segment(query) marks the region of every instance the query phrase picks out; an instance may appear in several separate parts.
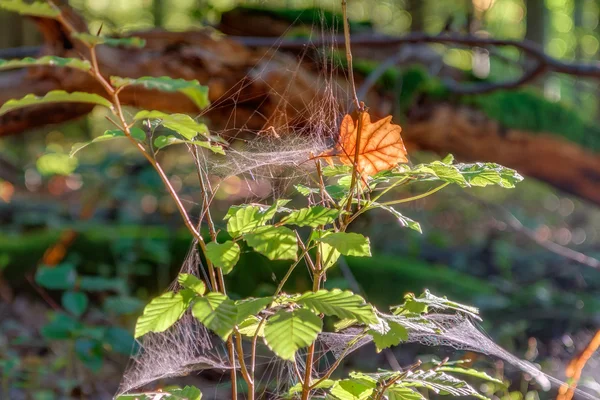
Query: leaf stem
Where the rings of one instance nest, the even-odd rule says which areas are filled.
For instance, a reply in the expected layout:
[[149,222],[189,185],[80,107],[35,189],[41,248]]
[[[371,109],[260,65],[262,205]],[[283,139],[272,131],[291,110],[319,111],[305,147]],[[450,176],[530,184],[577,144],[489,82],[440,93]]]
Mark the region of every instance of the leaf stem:
[[386,206],[404,203],[413,201],[421,199],[427,197],[432,194],[444,188],[450,184],[450,182],[445,182],[445,183],[437,187],[419,195],[414,196],[402,199],[395,200],[387,202],[381,203],[382,205],[386,205]]

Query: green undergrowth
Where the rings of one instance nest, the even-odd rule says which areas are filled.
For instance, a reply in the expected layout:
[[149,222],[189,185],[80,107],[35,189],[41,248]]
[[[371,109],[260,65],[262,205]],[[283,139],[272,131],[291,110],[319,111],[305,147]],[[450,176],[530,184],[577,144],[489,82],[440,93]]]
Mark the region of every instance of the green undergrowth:
[[[350,269],[375,304],[386,306],[391,293],[420,292],[426,287],[443,295],[452,296],[463,301],[495,292],[494,287],[484,281],[456,271],[440,265],[435,265],[410,257],[374,256],[372,264],[356,257],[350,257],[346,259]],[[82,230],[70,249],[69,254],[86,255],[78,267],[81,273],[96,273],[97,265],[110,264],[112,260],[111,248],[116,237],[120,240],[151,240],[167,242],[167,246],[171,255],[168,268],[174,273],[178,271],[190,245],[189,237],[184,229],[174,234],[167,229],[158,227],[114,226],[94,225]],[[18,236],[0,235],[0,254],[8,255],[8,264],[4,269],[4,277],[15,283],[23,283],[25,274],[33,268],[43,256],[45,250],[59,239],[61,231],[45,231]],[[271,263],[261,256],[243,249],[239,265],[229,276],[231,291],[239,296],[258,295],[272,292],[277,283],[273,281],[273,274],[281,279],[289,265],[285,262]],[[299,268],[284,289],[291,291],[304,291],[310,288],[311,282]],[[348,284],[343,280],[338,270],[328,277],[329,282],[327,286],[343,287]],[[161,288],[159,284],[154,290],[158,292]],[[162,268],[156,264],[153,268]]]

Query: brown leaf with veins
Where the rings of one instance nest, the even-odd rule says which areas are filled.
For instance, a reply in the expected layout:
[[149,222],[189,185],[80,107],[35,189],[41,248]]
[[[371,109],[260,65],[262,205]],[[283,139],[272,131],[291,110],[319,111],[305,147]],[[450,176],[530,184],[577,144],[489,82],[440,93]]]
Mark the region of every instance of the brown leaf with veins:
[[[357,171],[362,175],[373,175],[381,171],[388,170],[394,167],[399,163],[408,163],[407,152],[400,134],[401,126],[391,123],[392,116],[388,116],[375,122],[371,122],[370,115],[366,112],[361,112],[357,118],[362,118],[362,124],[360,140],[358,144]],[[335,149],[337,155],[343,164],[352,166],[354,163],[358,132],[358,121],[348,114],[342,120],[339,139]]]

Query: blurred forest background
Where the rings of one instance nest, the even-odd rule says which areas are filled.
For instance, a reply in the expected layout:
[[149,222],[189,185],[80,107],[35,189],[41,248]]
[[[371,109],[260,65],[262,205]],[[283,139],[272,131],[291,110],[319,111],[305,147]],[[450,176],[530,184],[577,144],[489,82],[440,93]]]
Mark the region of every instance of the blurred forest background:
[[[392,111],[405,130],[411,160],[415,163],[454,153],[460,161],[496,161],[521,172],[527,179],[512,190],[451,188],[403,208],[402,212],[421,223],[422,235],[375,214],[358,223],[374,244],[374,259],[347,259],[348,266],[328,278],[328,287],[359,288],[379,307],[398,303],[404,293],[424,290],[481,308],[482,328],[500,345],[564,381],[566,364],[583,349],[600,326],[600,238],[600,102],[597,71],[548,69],[523,82],[501,87],[529,72],[526,53],[513,46],[483,46],[416,42],[414,56],[395,56],[399,51],[356,52],[359,87],[383,62],[385,66],[370,89],[367,104],[383,115]],[[53,126],[50,119],[14,128],[11,121],[0,122],[0,399],[110,398],[116,389],[134,343],[131,334],[137,316],[149,298],[165,289],[178,271],[191,240],[155,173],[130,149],[116,143],[98,144],[69,159],[71,145],[93,139],[110,126],[96,109],[87,116]],[[349,0],[348,8],[354,35],[375,33],[401,37],[417,33],[525,41],[561,63],[598,64],[600,0]],[[320,28],[317,23],[339,12],[339,1],[293,0],[244,1],[230,0],[71,0],[67,3],[86,20],[91,31],[114,35],[157,28],[181,32],[212,26],[228,34],[247,37],[301,38]],[[35,22],[0,10],[0,59],[36,55],[41,44],[49,48]],[[269,267],[259,257],[246,258],[230,277],[232,296],[271,293],[286,267]],[[510,366],[473,354],[459,354],[512,381],[502,400],[554,398]],[[186,185],[196,179],[190,157],[171,150],[163,155],[163,165],[190,208],[195,210],[195,193]],[[245,182],[233,176],[223,184],[217,200],[223,209],[251,198]],[[578,387],[600,398],[600,356],[590,358]],[[394,353],[402,366],[433,353],[433,349],[401,345]],[[385,354],[363,353],[350,360],[364,370],[391,362]],[[185,378],[201,387],[213,386],[226,392],[226,384],[217,373]],[[13,76],[0,71],[0,89],[12,94]],[[299,289],[310,284],[300,273],[293,284]],[[442,133],[450,135],[447,143],[436,142]],[[74,286],[86,301],[71,293]]]

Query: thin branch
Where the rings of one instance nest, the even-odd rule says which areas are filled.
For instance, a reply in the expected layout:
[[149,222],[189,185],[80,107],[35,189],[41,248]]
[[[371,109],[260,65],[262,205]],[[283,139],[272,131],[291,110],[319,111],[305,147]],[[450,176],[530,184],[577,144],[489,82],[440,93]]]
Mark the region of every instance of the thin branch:
[[506,217],[504,220],[513,230],[522,234],[542,247],[556,254],[573,261],[596,269],[600,269],[600,260],[586,255],[582,253],[547,239],[542,239],[532,230],[523,225],[517,217],[501,205],[489,203],[477,197],[465,192],[461,194],[478,203],[495,209]]
[[346,52],[347,68],[349,76],[349,80],[351,85],[353,98],[354,103],[358,110],[361,110],[361,105],[358,99],[354,78],[351,47],[350,36],[349,24],[347,14],[347,0],[342,0],[341,5],[342,5],[343,21],[344,37],[344,41]]
[[[448,33],[437,35],[431,35],[420,32],[416,32],[397,37],[373,34],[364,34],[354,35],[352,39],[352,47],[393,48],[403,44],[435,43],[450,44],[457,44],[475,47],[488,47],[492,46],[503,47],[515,47],[541,64],[545,64],[547,70],[562,73],[584,77],[600,78],[600,66],[594,63],[566,63],[547,55],[542,48],[535,43],[528,40],[516,40],[489,38],[453,33]],[[268,47],[274,45],[281,49],[303,49],[307,44],[318,48],[325,45],[341,47],[344,37],[339,35],[332,39],[307,39],[301,38],[279,39],[255,37],[243,37],[229,36],[229,38],[250,47]]]

